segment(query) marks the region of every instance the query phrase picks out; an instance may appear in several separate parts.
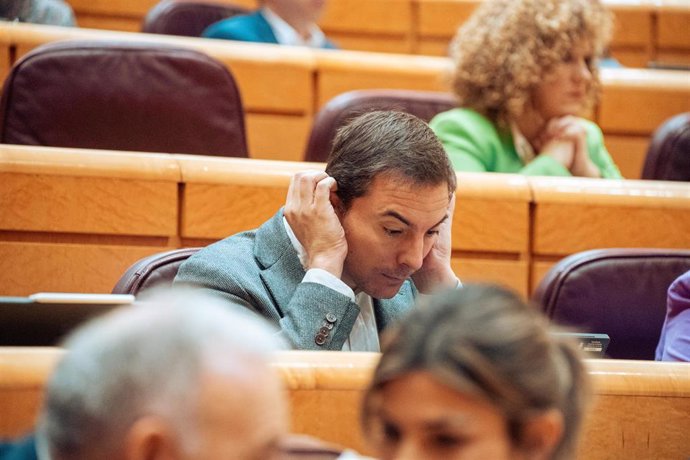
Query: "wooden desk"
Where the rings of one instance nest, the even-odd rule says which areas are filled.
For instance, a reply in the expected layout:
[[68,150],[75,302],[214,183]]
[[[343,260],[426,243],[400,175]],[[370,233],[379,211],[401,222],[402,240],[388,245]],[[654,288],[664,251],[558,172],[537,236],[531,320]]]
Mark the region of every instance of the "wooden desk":
[[[690,429],[690,364],[616,360],[588,360],[586,364],[593,382],[595,398],[590,414],[586,419],[578,458],[589,459],[623,458],[636,459],[659,458],[683,458],[690,450],[690,438],[686,435]],[[291,403],[293,432],[307,434],[364,452],[368,452],[359,428],[359,413],[363,394],[380,355],[372,353],[317,352],[278,352],[271,361],[282,377]],[[53,348],[0,348],[0,413],[6,416],[0,419],[0,436],[16,436],[31,429],[42,398],[42,388],[63,351]]]
[[532,272],[532,289],[536,286],[548,269],[559,259],[573,253],[590,249],[615,247],[690,248],[690,185],[684,183],[656,181],[607,181],[573,178],[567,180],[545,177],[529,178],[533,195]]
[[25,295],[40,291],[85,292],[109,292],[121,275],[132,262],[147,255],[177,246],[178,196],[179,168],[174,159],[164,154],[131,153],[0,145],[0,273],[0,292],[6,295]]

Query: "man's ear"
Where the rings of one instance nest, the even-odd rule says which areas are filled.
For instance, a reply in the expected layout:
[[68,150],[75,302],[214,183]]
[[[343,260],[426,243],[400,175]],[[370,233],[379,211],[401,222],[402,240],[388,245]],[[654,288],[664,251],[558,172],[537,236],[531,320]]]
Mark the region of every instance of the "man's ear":
[[523,426],[521,433],[521,440],[520,445],[525,454],[525,458],[532,459],[546,459],[551,458],[551,455],[562,438],[564,430],[564,421],[562,413],[556,409],[550,409],[529,419]]
[[125,457],[126,460],[174,460],[182,458],[180,446],[180,441],[175,434],[169,424],[159,417],[152,416],[149,416],[138,419],[131,427],[126,436],[124,445]]
[[345,207],[342,201],[338,195],[337,192],[332,190],[330,193],[330,201],[338,218],[342,220],[345,213]]

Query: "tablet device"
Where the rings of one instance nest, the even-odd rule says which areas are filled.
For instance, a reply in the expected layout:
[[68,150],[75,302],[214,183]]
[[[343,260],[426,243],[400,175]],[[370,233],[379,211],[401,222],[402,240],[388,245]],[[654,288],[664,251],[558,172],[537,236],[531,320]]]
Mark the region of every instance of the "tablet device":
[[606,358],[605,354],[610,342],[610,338],[607,334],[593,333],[567,332],[553,332],[554,335],[566,336],[571,338],[579,344],[579,347],[583,352],[586,358]]
[[89,319],[123,305],[131,304],[134,300],[134,295],[56,293],[40,293],[25,297],[0,297],[0,346],[55,346],[73,329]]

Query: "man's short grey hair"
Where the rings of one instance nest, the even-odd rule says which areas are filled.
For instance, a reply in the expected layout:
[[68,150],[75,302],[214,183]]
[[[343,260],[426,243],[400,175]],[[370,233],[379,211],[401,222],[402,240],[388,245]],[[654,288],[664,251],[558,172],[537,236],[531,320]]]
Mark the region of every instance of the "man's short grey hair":
[[93,320],[70,336],[64,344],[68,351],[49,380],[43,409],[37,427],[37,445],[41,453],[55,459],[83,458],[84,453],[96,448],[105,454],[119,447],[132,424],[142,416],[153,415],[162,417],[171,423],[186,450],[193,444],[199,380],[204,371],[219,369],[229,373],[250,365],[265,365],[269,353],[284,347],[271,328],[257,316],[220,298],[196,291],[172,290],[160,291],[137,303]]

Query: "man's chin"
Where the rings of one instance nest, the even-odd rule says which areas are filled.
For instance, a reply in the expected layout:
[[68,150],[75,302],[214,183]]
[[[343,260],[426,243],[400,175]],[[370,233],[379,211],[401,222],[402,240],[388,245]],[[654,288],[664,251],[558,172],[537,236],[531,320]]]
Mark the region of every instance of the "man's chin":
[[395,297],[398,293],[404,282],[404,279],[396,286],[376,286],[369,290],[363,290],[372,297],[378,299],[389,299]]

